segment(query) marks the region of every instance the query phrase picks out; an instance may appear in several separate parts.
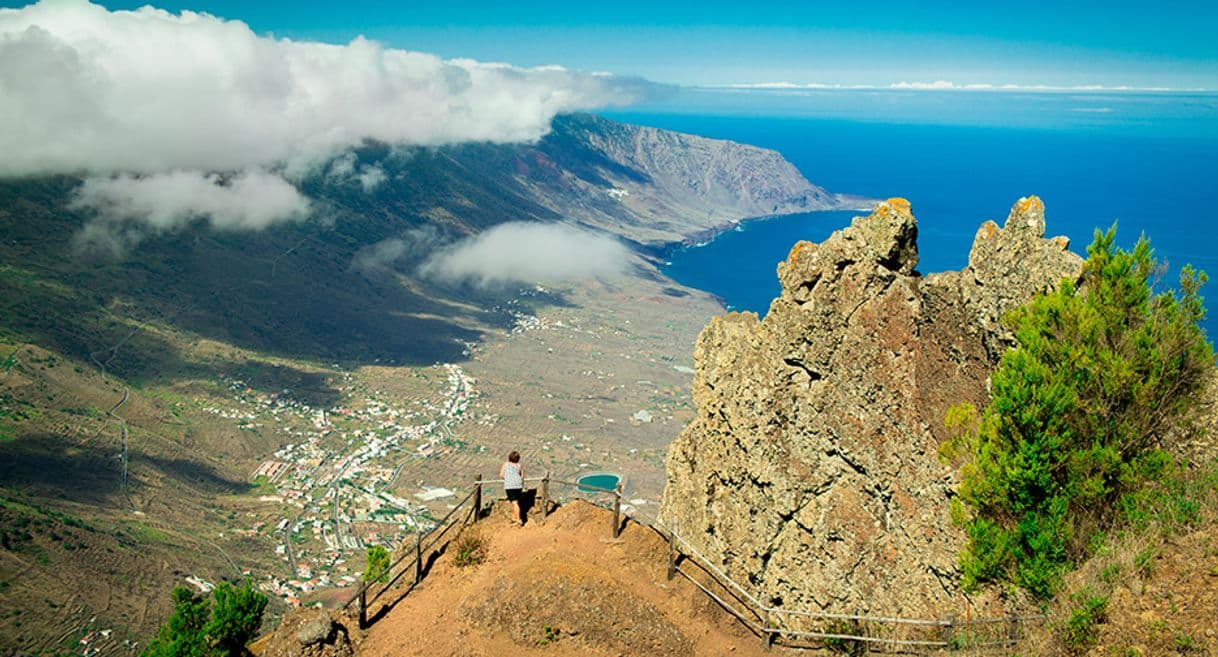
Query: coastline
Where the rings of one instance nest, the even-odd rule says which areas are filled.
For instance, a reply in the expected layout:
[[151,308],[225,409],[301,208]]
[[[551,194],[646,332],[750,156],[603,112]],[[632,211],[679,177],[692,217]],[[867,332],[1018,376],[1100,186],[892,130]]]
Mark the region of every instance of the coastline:
[[718,224],[713,227],[690,233],[680,240],[644,245],[640,245],[648,254],[667,262],[672,254],[684,249],[705,246],[723,234],[729,232],[746,223],[802,214],[810,214],[826,212],[868,212],[881,200],[847,195],[837,195],[843,200],[849,199],[849,203],[843,203],[835,207],[816,209],[800,210],[763,215],[744,217]]

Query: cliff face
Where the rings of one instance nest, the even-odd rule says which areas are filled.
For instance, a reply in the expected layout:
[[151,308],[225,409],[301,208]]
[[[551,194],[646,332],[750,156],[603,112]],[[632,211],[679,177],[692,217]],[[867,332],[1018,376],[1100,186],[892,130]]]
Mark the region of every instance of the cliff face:
[[871,208],[874,201],[829,192],[810,182],[776,151],[738,143],[617,122],[589,115],[557,117],[552,131],[529,156],[519,160],[518,179],[533,200],[560,215],[642,242],[651,244],[678,241],[726,227],[742,218],[823,210]]
[[699,415],[670,447],[662,517],[739,582],[746,582],[777,606],[831,611],[942,615],[968,605],[959,593],[955,559],[965,537],[951,525],[948,509],[953,473],[936,458],[946,408],[961,401],[984,404],[986,379],[1006,342],[997,321],[1006,310],[1080,272],[1082,259],[1067,250],[1064,238],[1044,239],[1043,203],[1033,197],[1018,201],[1002,229],[989,221],[978,231],[966,270],[924,277],[917,273],[916,222],[906,201],[892,198],[819,245],[800,241],[777,268],[783,291],[762,321],[754,313],[729,313],[710,322],[696,343],[694,395]]

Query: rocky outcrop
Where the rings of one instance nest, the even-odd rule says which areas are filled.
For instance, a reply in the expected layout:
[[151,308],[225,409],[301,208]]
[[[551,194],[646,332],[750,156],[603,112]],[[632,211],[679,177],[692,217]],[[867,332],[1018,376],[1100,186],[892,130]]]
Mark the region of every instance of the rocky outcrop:
[[783,290],[762,321],[754,313],[730,313],[712,320],[696,342],[694,396],[699,414],[671,446],[661,517],[736,580],[751,586],[769,603],[787,608],[932,616],[961,611],[968,602],[959,594],[956,559],[964,537],[948,519],[954,473],[937,459],[946,408],[961,401],[984,404],[986,380],[1006,340],[998,320],[1009,309],[1081,272],[1081,258],[1068,251],[1064,238],[1044,239],[1044,207],[1038,198],[1019,200],[1002,229],[989,221],[980,228],[965,271],[922,277],[917,271],[917,225],[907,201],[892,198],[820,244],[799,242],[777,269]]
[[928,280],[938,287],[960,292],[963,303],[972,311],[977,323],[962,327],[983,337],[991,357],[996,361],[1013,337],[1001,323],[1003,314],[1045,288],[1044,274],[1054,275],[1058,272],[1072,272],[1080,265],[1078,256],[1067,250],[1069,239],[1059,236],[1047,241],[1042,239],[1046,229],[1044,203],[1034,195],[1017,201],[1002,229],[993,221],[985,221],[977,231],[969,258],[969,265],[961,272],[950,272],[929,276]]
[[258,657],[350,657],[355,654],[348,626],[350,620],[338,614],[321,609],[300,609],[292,612],[285,616],[276,630],[251,646],[250,651]]

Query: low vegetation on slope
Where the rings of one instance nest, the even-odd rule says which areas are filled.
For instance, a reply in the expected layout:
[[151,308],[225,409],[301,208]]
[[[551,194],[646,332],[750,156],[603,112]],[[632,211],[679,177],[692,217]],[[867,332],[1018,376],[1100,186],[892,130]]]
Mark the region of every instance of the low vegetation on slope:
[[[1152,520],[1163,526],[1187,526],[1199,519],[1200,498],[1214,481],[1170,448],[1184,434],[1214,363],[1213,350],[1199,324],[1205,313],[1199,292],[1206,275],[1184,267],[1177,292],[1153,293],[1152,284],[1161,271],[1145,237],[1130,252],[1114,247],[1115,228],[1095,235],[1079,286],[1067,283],[1012,313],[1009,319],[1018,344],[1004,355],[992,378],[991,401],[981,414],[965,403],[951,410],[947,422],[959,431],[958,437],[944,445],[944,457],[963,461],[962,482],[953,517],[966,528],[970,540],[960,562],[966,587],[985,582],[1012,582],[1044,600],[1059,591],[1066,572],[1096,552],[1113,530],[1144,531]],[[1084,596],[1075,634],[1103,611],[1103,596]]]

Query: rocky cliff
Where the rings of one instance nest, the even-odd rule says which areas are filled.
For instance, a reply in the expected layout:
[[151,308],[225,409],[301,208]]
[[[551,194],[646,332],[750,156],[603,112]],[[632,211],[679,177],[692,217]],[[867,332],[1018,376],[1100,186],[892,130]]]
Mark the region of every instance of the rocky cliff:
[[963,400],[984,404],[986,379],[1007,341],[998,319],[1010,308],[1080,272],[1082,260],[1068,250],[1065,238],[1044,239],[1044,206],[1032,196],[1016,203],[1002,229],[988,221],[978,231],[966,270],[923,277],[917,271],[917,225],[906,200],[891,199],[818,245],[800,241],[777,269],[783,290],[762,321],[754,313],[729,313],[710,322],[696,343],[694,391],[697,415],[670,448],[661,517],[740,582],[747,583],[774,605],[797,609],[935,616],[964,611],[970,603],[960,595],[955,560],[965,536],[950,523],[948,507],[954,474],[936,458],[946,408]]
[[518,160],[518,180],[536,202],[568,218],[650,244],[680,241],[725,228],[743,218],[823,210],[872,208],[874,201],[830,192],[810,182],[776,151],[738,143],[617,122],[589,115],[561,116],[553,122],[553,132],[540,142],[531,156]]

